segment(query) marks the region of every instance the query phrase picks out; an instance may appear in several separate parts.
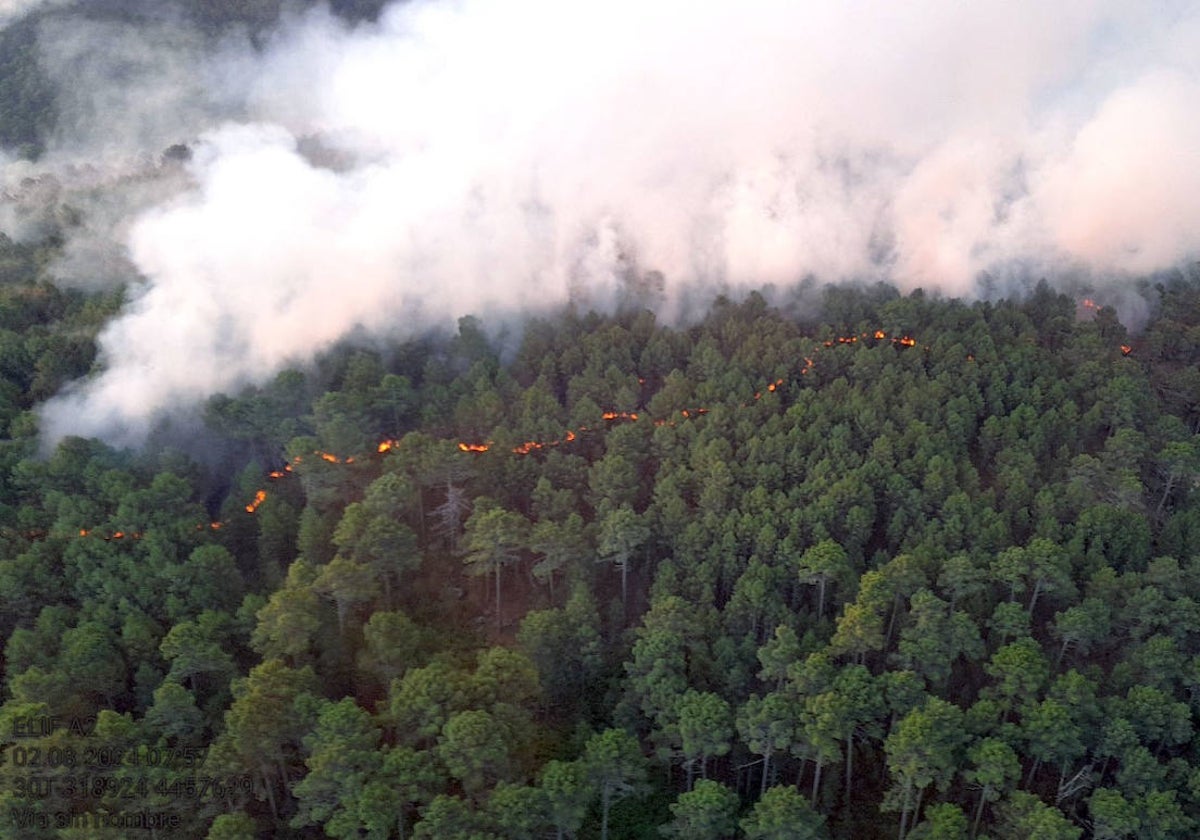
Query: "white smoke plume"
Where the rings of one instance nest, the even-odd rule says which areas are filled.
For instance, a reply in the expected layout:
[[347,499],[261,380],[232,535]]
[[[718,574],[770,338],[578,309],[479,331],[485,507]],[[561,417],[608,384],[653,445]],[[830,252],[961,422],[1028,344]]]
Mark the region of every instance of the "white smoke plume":
[[11,22],[32,11],[36,8],[61,4],[67,0],[0,0],[0,29]]
[[816,279],[870,278],[970,294],[982,271],[999,277],[1015,265],[1114,277],[1166,268],[1197,256],[1200,229],[1200,4],[1188,2],[914,0],[904,4],[810,0],[604,2],[451,0],[392,6],[376,24],[348,27],[323,12],[289,20],[258,51],[223,48],[215,61],[193,59],[185,78],[204,81],[206,108],[183,107],[178,61],[167,66],[158,95],[117,96],[105,125],[162,125],[177,107],[184,126],[200,125],[186,189],[126,220],[124,244],[143,279],[128,307],[101,335],[104,372],[44,406],[43,429],[51,441],[72,432],[134,443],[158,413],[301,364],[352,331],[399,336],[467,314],[496,317],[580,299],[600,306],[618,296],[631,268],[662,272],[668,313],[712,292]]

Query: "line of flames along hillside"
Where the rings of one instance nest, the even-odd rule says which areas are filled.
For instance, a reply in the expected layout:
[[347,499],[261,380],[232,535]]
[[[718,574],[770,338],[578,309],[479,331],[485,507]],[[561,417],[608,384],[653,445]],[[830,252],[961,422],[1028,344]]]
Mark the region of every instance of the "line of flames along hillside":
[[[882,329],[827,339],[815,345],[808,356],[802,356],[803,363],[798,372],[803,376],[811,373],[821,350],[839,346],[859,344],[863,340],[886,341],[897,347],[908,348],[917,346],[916,340],[908,334],[890,336]],[[511,447],[511,454],[523,456],[574,442],[581,434],[599,429],[595,426],[581,426],[573,430],[566,430],[559,438],[537,441],[526,441]],[[117,531],[107,534],[102,534],[93,529],[79,529],[79,537],[94,537],[106,540],[141,539],[142,533]],[[638,411],[607,411],[602,413],[601,420],[609,424],[624,422],[637,422],[641,415]],[[492,451],[496,447],[492,441],[458,441],[457,446],[461,452],[480,454]],[[294,467],[303,463],[304,457],[296,456],[281,469],[270,471],[266,477],[271,480],[281,480],[294,473]],[[356,456],[343,457],[317,449],[312,455],[329,464],[356,464]],[[247,514],[255,514],[268,497],[267,488],[259,488],[244,509]],[[395,439],[385,439],[377,444],[376,455],[383,455],[398,448],[402,442]],[[680,409],[679,414],[680,419],[690,419],[708,414],[710,409],[706,407]],[[767,384],[765,391],[770,394],[780,390],[787,384],[785,379],[779,378]],[[228,523],[221,521],[195,525],[197,530],[218,530]],[[655,426],[674,426],[678,420],[673,418],[657,418],[653,420]],[[38,531],[23,534],[29,539],[45,538],[45,532]],[[1133,350],[1132,346],[1123,343],[1119,349],[1123,356],[1129,356]],[[1095,304],[1086,299],[1083,303],[1084,309],[1096,309]],[[753,394],[754,402],[762,398],[763,390]],[[974,355],[968,355],[967,359],[973,361]],[[639,384],[646,381],[639,377]]]

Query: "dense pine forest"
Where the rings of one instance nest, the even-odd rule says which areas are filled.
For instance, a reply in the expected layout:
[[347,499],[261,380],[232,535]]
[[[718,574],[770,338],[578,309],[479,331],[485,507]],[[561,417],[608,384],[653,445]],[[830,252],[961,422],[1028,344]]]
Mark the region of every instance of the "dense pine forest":
[[53,247],[3,243],[1,300],[0,633],[4,639],[0,837],[651,838],[1100,838],[1196,836],[1200,814],[1200,283],[1176,276],[1142,284],[1155,315],[1132,336],[1109,309],[1040,287],[1022,299],[967,302],[880,287],[827,287],[805,306],[716,299],[700,324],[672,328],[634,305],[608,315],[566,310],[492,342],[482,322],[465,318],[455,333],[385,347],[341,346],[310,370],[287,370],[268,385],[210,399],[204,410],[203,452],[166,436],[137,453],[74,437],[41,454],[34,406],[95,364],[94,336],[122,297],[59,290],[43,273]]
[[[696,317],[675,324],[655,315],[665,276],[621,255],[625,298],[596,312],[580,302],[521,316],[483,312],[390,341],[364,330],[270,380],[176,408],[136,450],[75,436],[47,445],[45,404],[116,360],[102,331],[144,300],[148,279],[69,246],[97,232],[141,186],[167,196],[197,137],[142,138],[144,162],[111,174],[86,142],[69,154],[76,122],[124,120],[61,86],[77,79],[38,54],[59,15],[106,33],[167,21],[215,55],[240,38],[250,56],[287,17],[322,5],[308,0],[68,0],[8,5],[0,22],[0,166],[18,160],[1,200],[0,260],[0,840],[322,838],[377,840],[860,840],[1104,840],[1200,836],[1200,271],[1196,264],[1066,294],[1084,281],[1052,277],[1006,296],[992,288],[971,301],[874,283],[817,285],[682,301]],[[387,14],[385,0],[338,0],[324,5],[351,31]],[[820,160],[849,194],[874,171],[849,153]],[[323,182],[345,164],[317,135],[297,135]],[[923,199],[909,203],[944,224],[975,209]],[[155,64],[116,60],[118,88]],[[549,228],[550,210],[531,200],[518,216]],[[982,214],[1004,220],[1017,204],[1011,195]],[[479,188],[465,207],[472,220],[487,196]],[[1018,181],[1037,167],[1018,156]],[[659,200],[641,222],[674,206]],[[1137,255],[1135,235],[1116,249]]]

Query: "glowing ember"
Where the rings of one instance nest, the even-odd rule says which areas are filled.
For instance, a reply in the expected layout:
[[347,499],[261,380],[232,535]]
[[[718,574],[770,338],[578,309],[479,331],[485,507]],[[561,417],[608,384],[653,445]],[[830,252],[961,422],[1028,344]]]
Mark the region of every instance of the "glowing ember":
[[89,534],[88,530],[84,529],[80,529],[79,532],[79,536],[81,537],[85,537]]
[[1124,345],[1119,346],[1123,356],[1127,356],[1131,354],[1133,348],[1129,345]]
[[[784,380],[780,379],[768,384],[767,389],[768,392],[775,392],[782,384]],[[708,409],[693,409],[692,412],[698,414],[707,413]],[[755,392],[753,398],[755,401],[760,400],[762,396],[762,392]]]
[[873,333],[873,337],[878,340],[885,339],[887,337],[885,332],[881,330],[877,330]]
[[248,504],[245,507],[246,512],[251,514],[255,513],[257,509],[265,500],[267,496],[266,491],[261,489],[256,492],[254,499]]

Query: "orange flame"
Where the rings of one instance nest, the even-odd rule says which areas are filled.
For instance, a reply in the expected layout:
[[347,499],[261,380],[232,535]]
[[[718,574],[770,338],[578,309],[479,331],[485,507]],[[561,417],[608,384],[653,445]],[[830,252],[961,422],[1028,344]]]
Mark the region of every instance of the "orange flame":
[[246,512],[251,514],[255,513],[257,509],[265,500],[267,496],[266,491],[261,489],[256,492],[253,501],[246,505],[245,508]]
[[[575,441],[579,433],[590,431],[593,427],[581,426],[575,430],[566,430],[561,438],[548,441],[528,441],[513,447],[512,452],[521,455]],[[640,415],[635,412],[609,411],[602,414],[604,421],[637,421]],[[296,456],[280,470],[268,472],[268,478],[275,480],[282,479],[304,460],[301,456]],[[465,452],[482,453],[491,450],[491,442],[481,443],[458,442],[458,450]],[[355,464],[355,456],[341,458],[328,452],[316,451],[314,455],[329,463],[340,464]],[[266,498],[268,493],[260,488],[244,510],[253,515]],[[822,341],[825,348],[840,344],[844,345],[857,343],[859,336],[850,335]],[[384,454],[398,447],[401,441],[388,439],[377,443],[376,453]],[[680,416],[685,419],[709,413],[710,409],[699,407],[680,409]],[[126,533],[117,531],[105,539],[117,540],[126,538],[141,539],[141,532]],[[906,347],[916,346],[916,340],[905,335],[891,340],[893,344]],[[800,374],[809,374],[815,365],[814,357],[804,356]],[[785,380],[780,378],[766,384],[766,392],[777,392],[784,384]],[[862,333],[862,338],[887,339],[887,334],[882,330]],[[653,420],[653,426],[675,426],[674,421],[665,418]],[[208,529],[219,530],[226,523],[215,521],[208,523]],[[1122,355],[1128,355],[1133,351],[1130,345],[1121,345]],[[87,537],[91,532],[81,527],[79,537]],[[1097,308],[1092,301],[1084,300],[1085,308]],[[754,400],[760,399],[763,392],[755,392]],[[969,354],[966,359],[974,362],[974,356]],[[196,530],[203,530],[205,526],[199,523]],[[644,384],[646,379],[639,377],[639,383]],[[32,532],[27,537],[36,538]]]
[[1131,354],[1133,348],[1129,345],[1124,345],[1119,346],[1123,356],[1127,356]]

